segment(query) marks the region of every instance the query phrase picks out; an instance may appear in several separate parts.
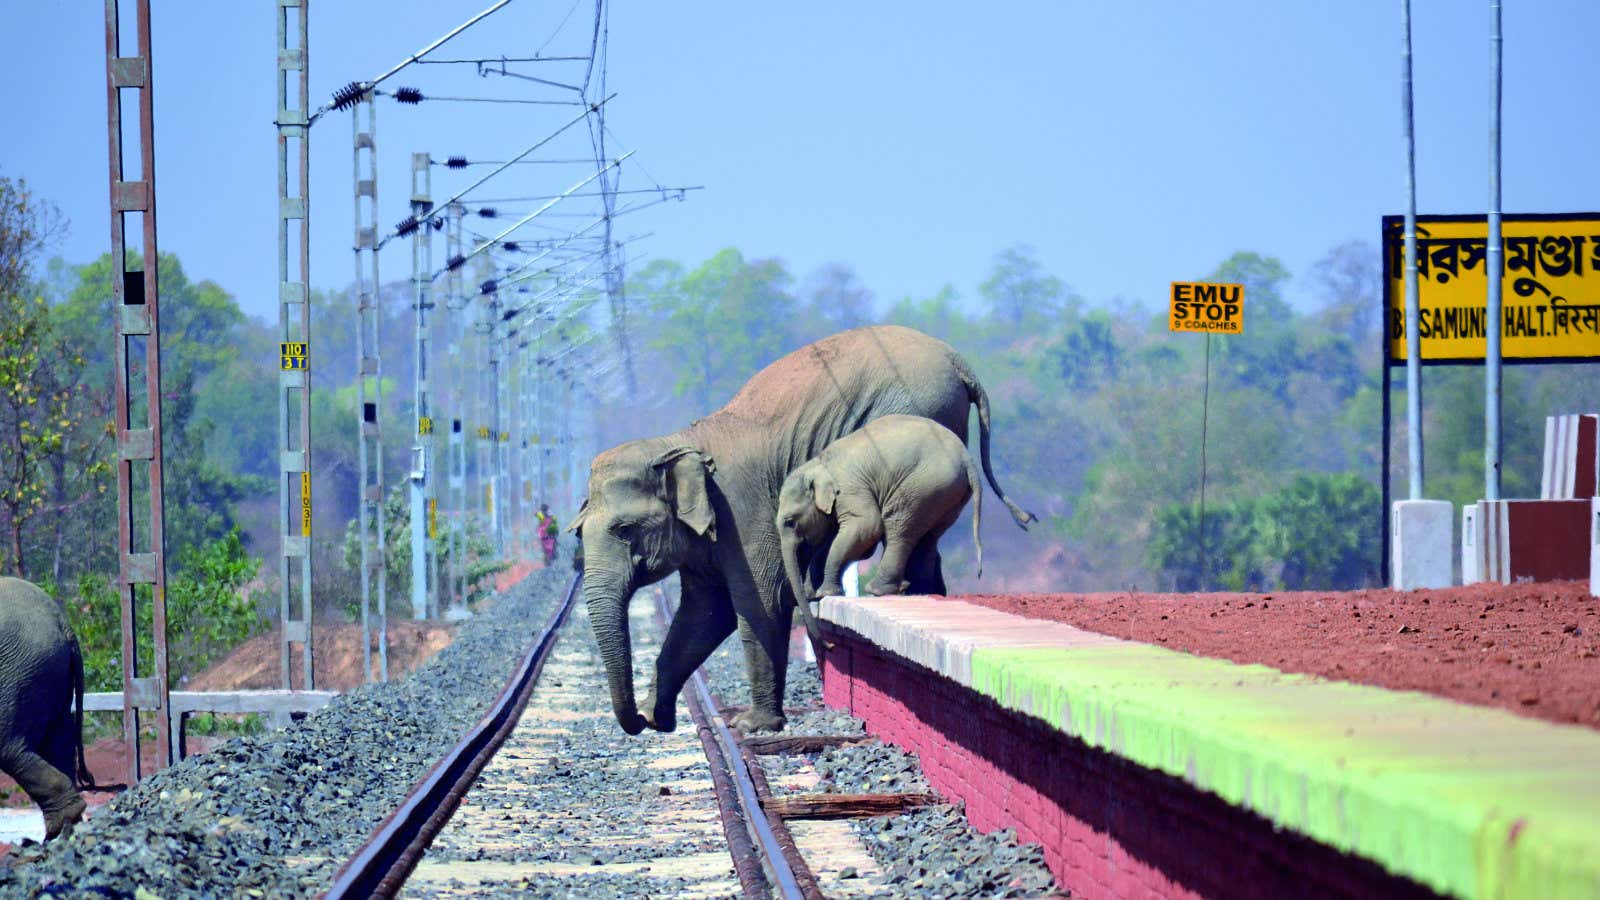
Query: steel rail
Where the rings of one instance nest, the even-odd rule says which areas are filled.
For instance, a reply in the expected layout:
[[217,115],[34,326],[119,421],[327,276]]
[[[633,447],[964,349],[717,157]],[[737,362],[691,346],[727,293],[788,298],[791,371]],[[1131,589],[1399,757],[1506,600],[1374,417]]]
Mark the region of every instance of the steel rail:
[[376,828],[363,846],[342,866],[326,894],[326,898],[395,897],[425,851],[450,818],[483,769],[515,728],[574,603],[582,577],[575,574],[561,603],[485,716],[415,785],[398,807]]
[[[745,881],[745,872],[739,872],[747,894],[766,897],[775,886],[777,895],[788,900],[814,900],[821,897],[814,880],[790,838],[786,841],[776,833],[762,805],[759,790],[746,761],[739,741],[721,718],[702,673],[697,669],[691,678],[691,690],[685,693],[691,714],[710,757],[713,748],[722,759],[731,778],[730,792],[718,778],[718,769],[713,759],[713,780],[717,787],[721,806],[726,792],[738,804],[741,821],[748,831],[770,880],[755,891]],[[664,625],[672,616],[664,592],[657,591],[658,617]],[[733,845],[733,831],[725,814],[724,823]],[[736,852],[735,861],[738,870],[740,859]]]

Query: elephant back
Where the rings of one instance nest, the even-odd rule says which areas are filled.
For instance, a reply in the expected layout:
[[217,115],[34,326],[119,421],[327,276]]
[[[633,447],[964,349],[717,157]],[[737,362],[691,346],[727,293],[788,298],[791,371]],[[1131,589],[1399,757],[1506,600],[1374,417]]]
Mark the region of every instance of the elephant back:
[[965,441],[969,405],[968,372],[955,350],[943,341],[903,326],[871,326],[842,332],[791,352],[755,374],[725,407],[694,426],[714,430],[729,429],[759,444],[752,436],[766,436],[770,474],[779,484],[793,469],[818,454],[830,444],[879,417],[892,414],[918,415],[939,422]]

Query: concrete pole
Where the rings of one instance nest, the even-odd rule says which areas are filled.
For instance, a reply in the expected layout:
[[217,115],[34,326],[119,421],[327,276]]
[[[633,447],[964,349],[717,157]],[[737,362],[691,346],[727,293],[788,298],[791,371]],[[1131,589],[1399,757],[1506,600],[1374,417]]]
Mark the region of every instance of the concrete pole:
[[1406,175],[1407,203],[1404,226],[1405,261],[1404,267],[1408,452],[1409,499],[1418,500],[1423,498],[1423,479],[1422,388],[1420,378],[1420,307],[1416,236],[1416,193],[1410,0],[1402,0],[1403,48],[1403,116],[1406,151]]
[[1501,105],[1502,59],[1501,6],[1499,0],[1491,0],[1492,31],[1491,48],[1490,205],[1487,217],[1488,235],[1486,254],[1487,296],[1486,320],[1487,324],[1485,422],[1485,500],[1499,500],[1501,484],[1501,340],[1503,329],[1502,296],[1503,251],[1501,221]]

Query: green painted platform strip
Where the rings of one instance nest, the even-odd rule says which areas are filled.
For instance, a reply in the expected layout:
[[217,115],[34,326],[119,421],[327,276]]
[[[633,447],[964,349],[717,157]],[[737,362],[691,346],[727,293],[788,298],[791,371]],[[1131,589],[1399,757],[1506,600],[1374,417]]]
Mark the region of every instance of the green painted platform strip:
[[1206,658],[1133,642],[1062,648],[985,646],[981,638],[970,652],[970,687],[1011,709],[1028,713],[1093,746],[1191,783],[1298,833],[1362,856],[1446,894],[1470,898],[1600,898],[1600,734],[1587,728],[1557,725],[1413,692],[1399,692]]

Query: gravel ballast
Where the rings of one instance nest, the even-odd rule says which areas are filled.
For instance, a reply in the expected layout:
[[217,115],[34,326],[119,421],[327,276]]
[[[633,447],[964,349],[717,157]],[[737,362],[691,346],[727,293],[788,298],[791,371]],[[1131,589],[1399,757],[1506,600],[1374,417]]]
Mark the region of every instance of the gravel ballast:
[[559,568],[536,571],[460,628],[454,642],[405,680],[359,688],[286,729],[236,739],[143,780],[78,827],[70,838],[20,850],[12,867],[0,869],[0,897],[67,896],[133,897],[140,889],[163,898],[216,896],[219,891],[248,896],[306,896],[325,888],[337,868],[448,748],[485,713],[534,635],[544,626],[563,594],[571,574]]
[[[1036,844],[1020,845],[1009,829],[984,835],[971,827],[958,807],[935,805],[901,814],[857,819],[852,824],[870,854],[887,875],[888,896],[939,898],[1043,897],[1062,894],[1045,864],[1042,848]],[[790,773],[803,766],[802,757],[809,760],[822,780],[817,791],[835,793],[932,793],[915,754],[875,741],[860,745],[835,747],[817,753],[761,757],[770,778]],[[785,705],[789,718],[785,733],[803,735],[865,734],[861,720],[822,705],[820,679],[815,664],[790,654]],[[749,701],[742,649],[737,640],[728,640],[703,667],[713,691],[724,704],[742,705]]]

